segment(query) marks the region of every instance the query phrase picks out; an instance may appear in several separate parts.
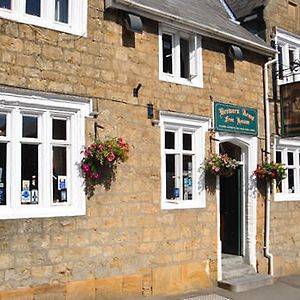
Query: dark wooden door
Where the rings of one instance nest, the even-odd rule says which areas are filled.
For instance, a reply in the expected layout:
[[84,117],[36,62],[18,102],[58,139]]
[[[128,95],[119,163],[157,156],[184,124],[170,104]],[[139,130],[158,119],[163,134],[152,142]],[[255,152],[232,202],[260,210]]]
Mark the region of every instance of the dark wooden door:
[[237,255],[241,255],[241,235],[242,231],[241,218],[242,213],[241,210],[241,167],[238,167],[235,171],[234,175],[230,177],[220,177],[220,221],[221,229],[220,227],[222,246],[222,253]]

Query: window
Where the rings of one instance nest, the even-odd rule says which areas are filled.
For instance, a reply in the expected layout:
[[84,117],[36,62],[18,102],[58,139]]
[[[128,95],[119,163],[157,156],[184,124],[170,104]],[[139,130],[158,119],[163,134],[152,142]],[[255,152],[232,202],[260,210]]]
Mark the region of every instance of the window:
[[300,140],[292,140],[282,139],[277,142],[278,144],[276,148],[276,162],[284,164],[287,170],[287,177],[283,181],[276,184],[276,192],[275,199],[279,201],[296,200],[300,200]]
[[160,72],[160,80],[172,82],[180,84],[202,87],[203,84],[202,79],[202,61],[201,42],[201,38],[197,35],[179,31],[163,26],[160,27],[159,42],[159,46],[160,52],[159,56]]
[[84,140],[84,118],[89,112],[89,104],[86,100],[70,99],[53,99],[38,97],[32,97],[22,94],[15,94],[1,93],[0,116],[0,219],[82,215],[85,213],[85,200],[82,179],[79,175],[78,165]]
[[278,72],[279,84],[283,84],[295,82],[300,80],[300,37],[289,33],[281,29],[277,29],[276,36],[277,41],[278,57]]
[[196,208],[205,207],[204,175],[200,168],[204,158],[204,147],[205,133],[208,129],[208,120],[203,118],[172,113],[162,113],[160,117],[161,133],[161,142],[162,174],[161,178],[162,192],[162,201],[161,205],[162,209],[173,209]]
[[0,0],[0,17],[20,22],[39,26],[77,35],[86,36],[87,22],[87,0],[14,0]]

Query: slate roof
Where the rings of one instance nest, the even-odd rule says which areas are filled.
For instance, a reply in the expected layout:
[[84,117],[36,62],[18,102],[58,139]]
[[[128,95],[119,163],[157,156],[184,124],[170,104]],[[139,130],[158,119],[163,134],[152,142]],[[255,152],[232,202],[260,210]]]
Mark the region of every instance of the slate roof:
[[249,15],[257,8],[262,6],[266,4],[267,1],[265,0],[226,0],[227,4],[228,4],[235,15],[238,19]]
[[243,47],[268,56],[272,55],[274,52],[262,39],[254,35],[238,24],[230,19],[229,15],[219,0],[106,0],[106,8],[113,7],[137,13],[142,16],[146,16],[155,20],[177,25],[186,26],[195,32],[210,37]]

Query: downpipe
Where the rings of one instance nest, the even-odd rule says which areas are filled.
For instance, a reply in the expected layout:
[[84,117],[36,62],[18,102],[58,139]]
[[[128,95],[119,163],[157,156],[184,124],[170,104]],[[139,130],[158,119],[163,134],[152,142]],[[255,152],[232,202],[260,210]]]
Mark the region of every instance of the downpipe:
[[[277,58],[273,59],[264,64],[264,88],[265,120],[265,134],[266,162],[270,162],[271,145],[270,136],[270,118],[269,95],[269,90],[268,67],[277,62]],[[265,227],[264,250],[264,255],[269,261],[269,266],[268,271],[269,275],[274,276],[274,269],[273,256],[270,250],[270,212],[271,190],[271,182],[267,181],[265,205]]]

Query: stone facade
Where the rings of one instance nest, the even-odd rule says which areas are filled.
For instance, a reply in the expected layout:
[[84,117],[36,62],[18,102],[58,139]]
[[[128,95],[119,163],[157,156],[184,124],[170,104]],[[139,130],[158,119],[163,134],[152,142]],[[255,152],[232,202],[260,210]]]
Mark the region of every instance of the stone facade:
[[[299,213],[299,201],[275,202],[273,201],[271,205],[271,227],[270,250],[274,257],[274,270],[275,276],[281,276],[295,273],[299,273],[300,269],[300,238],[299,240],[300,225],[298,221]],[[267,29],[266,37],[269,42],[273,36],[274,28],[278,27],[296,35],[300,36],[300,10],[299,12],[300,1],[287,1],[273,0],[268,2],[264,12],[264,16]],[[272,135],[276,134],[274,126],[272,129]]]
[[[214,286],[217,278],[217,246],[218,242],[217,203],[214,193],[207,193],[207,203],[204,209],[161,211],[160,204],[160,128],[153,126],[147,118],[147,103],[152,102],[156,111],[165,110],[210,117],[212,113],[210,96],[223,102],[248,106],[259,110],[259,137],[264,138],[263,111],[263,87],[262,68],[266,58],[246,51],[244,61],[237,61],[229,69],[226,57],[226,44],[209,39],[203,38],[203,66],[204,88],[196,88],[158,81],[158,23],[144,19],[144,32],[130,37],[118,23],[118,13],[114,11],[104,12],[104,1],[90,0],[88,12],[88,37],[78,37],[45,29],[0,19],[0,85],[93,98],[93,109],[99,111],[98,121],[105,129],[98,132],[100,136],[122,136],[130,145],[129,161],[119,167],[116,180],[109,191],[99,188],[91,199],[87,200],[87,215],[82,217],[16,220],[0,220],[0,299],[123,299],[127,296],[160,295],[184,292]],[[273,231],[277,230],[285,222],[279,220],[283,215],[287,217],[285,227],[298,215],[292,204],[286,203],[275,209],[280,217],[273,216]],[[258,205],[259,218],[257,247],[260,254],[263,241],[263,202]],[[93,118],[87,118],[86,143],[90,141],[89,134],[93,134]],[[140,82],[142,86],[138,98],[132,96],[132,90]],[[287,245],[293,247],[299,240],[290,239]],[[287,269],[295,261],[283,260]],[[284,248],[284,244],[278,239],[276,243]],[[290,230],[297,230],[297,226],[289,226]],[[296,260],[298,252],[291,250]],[[210,144],[207,135],[207,152]],[[131,46],[126,44],[131,38]]]

